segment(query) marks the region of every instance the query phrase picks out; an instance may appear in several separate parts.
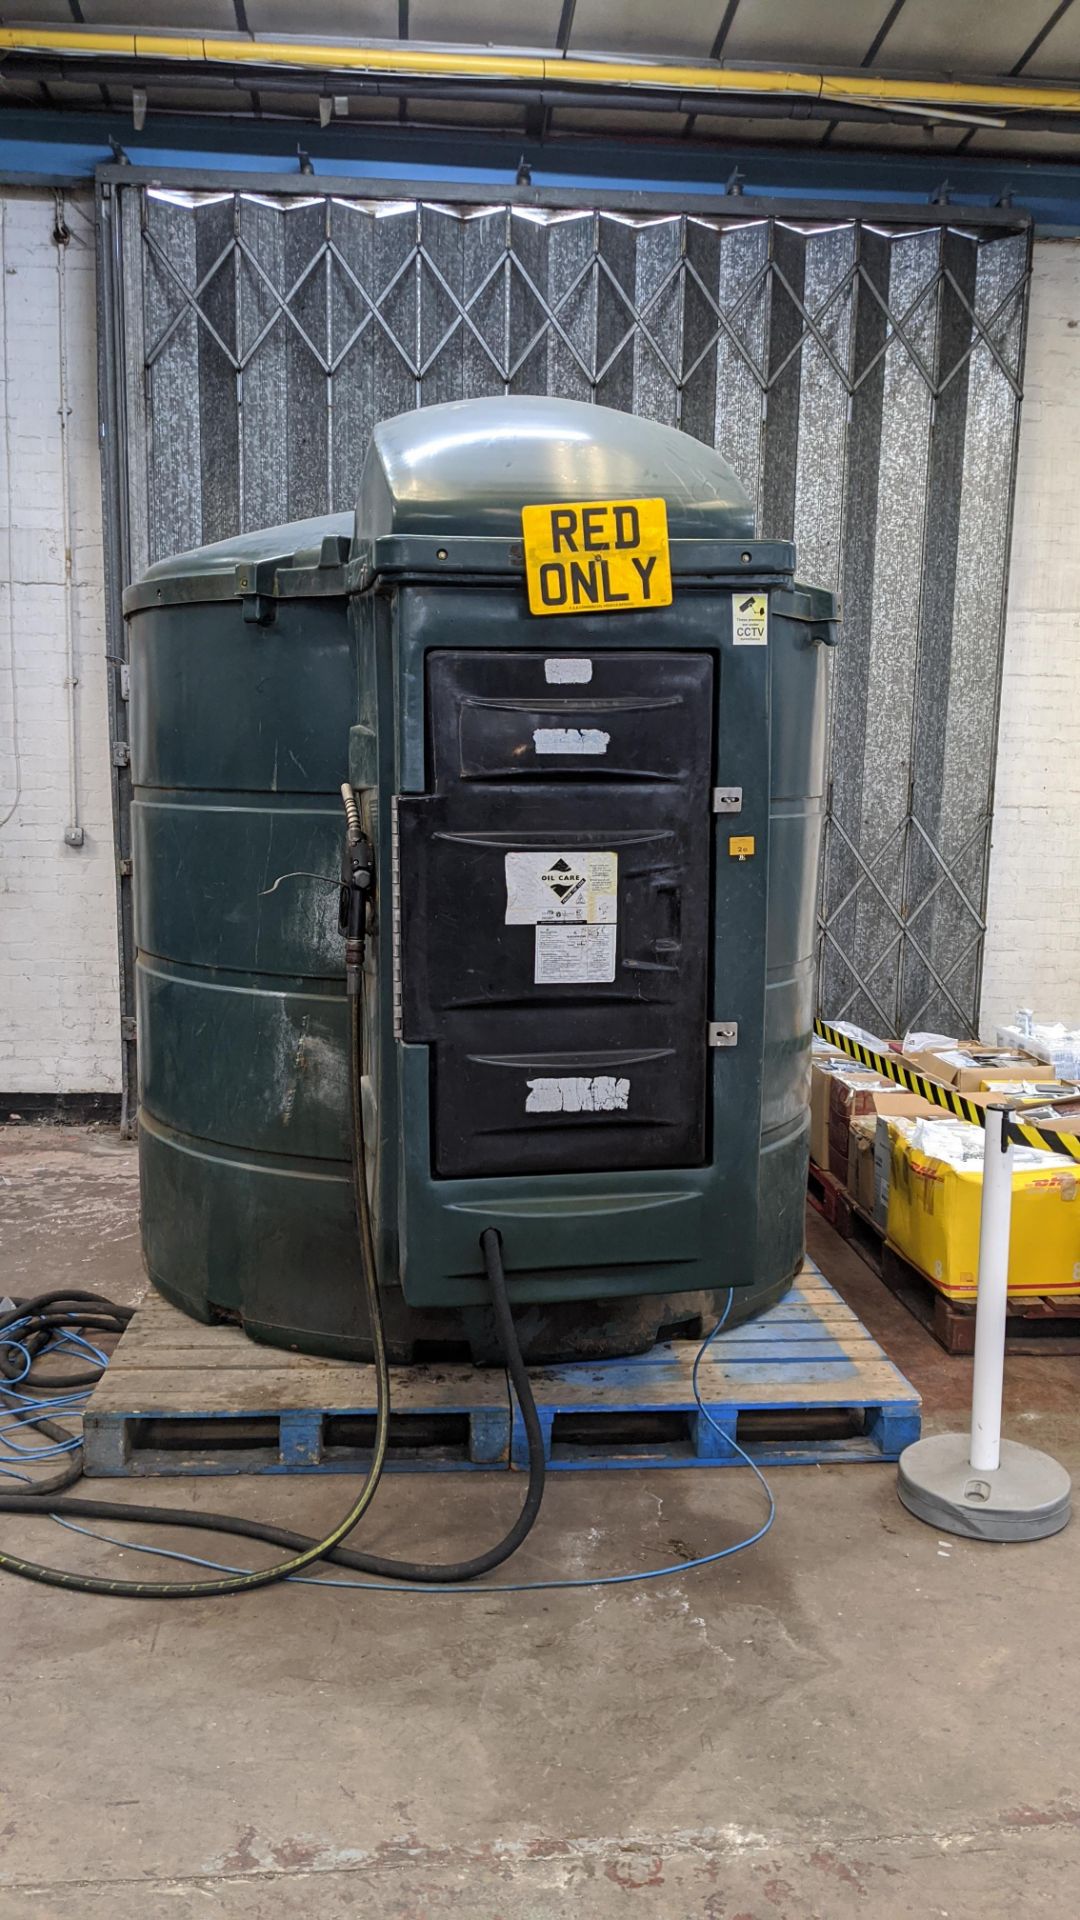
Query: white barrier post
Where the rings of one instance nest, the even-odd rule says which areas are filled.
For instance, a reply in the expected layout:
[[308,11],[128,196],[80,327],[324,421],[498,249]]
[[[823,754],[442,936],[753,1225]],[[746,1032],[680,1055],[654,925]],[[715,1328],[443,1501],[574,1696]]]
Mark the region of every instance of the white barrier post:
[[991,1473],[999,1469],[1010,1231],[1012,1202],[1013,1148],[1003,1136],[1003,1109],[992,1107],[986,1109],[971,1420],[970,1465],[976,1472]]
[[986,1108],[971,1420],[970,1433],[935,1435],[916,1442],[902,1453],[898,1467],[898,1495],[914,1515],[940,1530],[994,1541],[1019,1541],[1046,1537],[1063,1529],[1071,1515],[1071,1483],[1067,1472],[1049,1455],[1001,1438],[1001,1424],[1014,1154],[1006,1126],[1007,1110]]

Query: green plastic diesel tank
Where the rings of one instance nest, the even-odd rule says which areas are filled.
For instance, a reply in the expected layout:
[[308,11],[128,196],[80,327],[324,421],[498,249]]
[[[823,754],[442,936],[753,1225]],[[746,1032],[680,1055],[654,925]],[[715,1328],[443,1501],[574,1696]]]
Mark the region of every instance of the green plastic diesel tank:
[[429,407],[375,429],[354,513],[248,534],[156,564],[124,597],[130,627],[143,1246],[153,1284],[196,1317],[238,1320],[256,1339],[333,1354],[368,1351],[350,1188],[348,1021],[339,908],[343,780],[354,788],[374,850],[376,875],[363,982],[364,1107],[368,1173],[391,1357],[495,1354],[478,1238],[497,1225],[523,1347],[533,1359],[640,1351],[663,1332],[707,1327],[732,1286],[739,1319],[776,1301],[803,1258],[815,897],[823,801],[826,660],[837,617],[832,595],[795,583],[793,547],[755,538],[750,501],[722,456],[672,428],[586,404],[516,396]]

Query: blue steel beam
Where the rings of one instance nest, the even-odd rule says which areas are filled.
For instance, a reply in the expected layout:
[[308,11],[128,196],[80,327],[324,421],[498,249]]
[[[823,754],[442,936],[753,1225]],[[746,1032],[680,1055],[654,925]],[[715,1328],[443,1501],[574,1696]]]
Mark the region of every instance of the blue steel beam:
[[951,202],[959,208],[994,206],[1006,195],[1044,231],[1080,234],[1080,165],[1023,158],[982,158],[954,153],[916,154],[720,142],[561,139],[541,143],[521,136],[459,129],[442,131],[350,124],[349,128],[176,116],[153,118],[139,135],[127,115],[8,110],[0,113],[0,182],[66,184],[87,180],[115,157],[110,141],[117,140],[134,165],[167,174],[221,173],[223,185],[246,173],[298,174],[297,141],[310,154],[315,173],[342,179],[402,180],[508,188],[513,182],[522,153],[531,169],[533,185],[540,189],[627,190],[648,194],[717,195],[737,166],[746,196],[850,204],[931,204],[947,175]]

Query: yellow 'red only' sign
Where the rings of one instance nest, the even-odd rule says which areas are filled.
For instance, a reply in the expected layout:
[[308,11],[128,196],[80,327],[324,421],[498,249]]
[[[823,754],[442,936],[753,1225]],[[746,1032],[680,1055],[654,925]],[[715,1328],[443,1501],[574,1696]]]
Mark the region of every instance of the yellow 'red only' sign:
[[665,499],[648,499],[527,506],[521,510],[530,612],[540,615],[627,611],[668,605],[673,601]]

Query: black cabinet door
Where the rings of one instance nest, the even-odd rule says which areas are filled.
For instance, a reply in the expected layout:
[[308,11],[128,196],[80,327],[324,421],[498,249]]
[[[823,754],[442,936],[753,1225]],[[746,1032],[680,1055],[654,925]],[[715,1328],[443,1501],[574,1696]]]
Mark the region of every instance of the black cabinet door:
[[586,1171],[701,1164],[706,1156],[706,1028],[711,916],[710,890],[711,796],[715,702],[713,657],[705,653],[603,650],[590,659],[534,651],[436,650],[426,655],[427,793],[399,799],[402,1039],[432,1047],[433,1171],[444,1176]]

